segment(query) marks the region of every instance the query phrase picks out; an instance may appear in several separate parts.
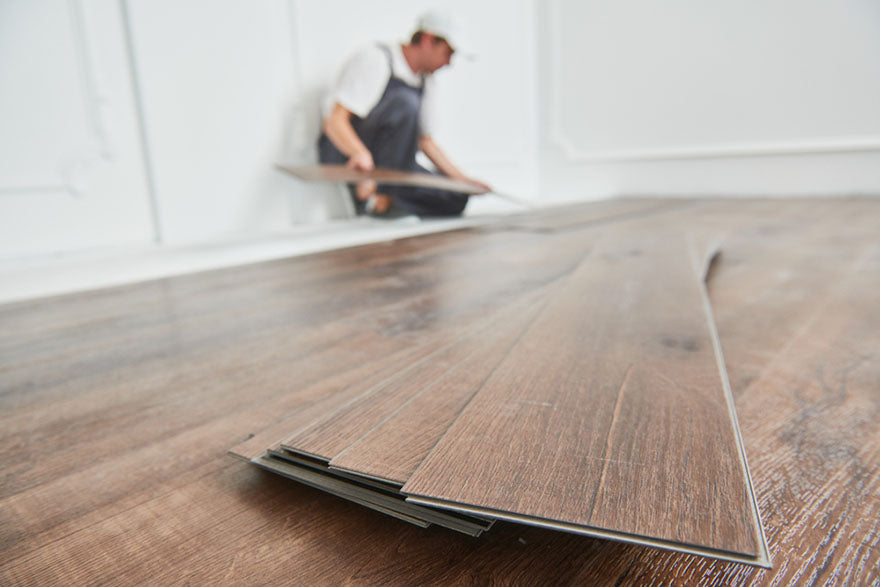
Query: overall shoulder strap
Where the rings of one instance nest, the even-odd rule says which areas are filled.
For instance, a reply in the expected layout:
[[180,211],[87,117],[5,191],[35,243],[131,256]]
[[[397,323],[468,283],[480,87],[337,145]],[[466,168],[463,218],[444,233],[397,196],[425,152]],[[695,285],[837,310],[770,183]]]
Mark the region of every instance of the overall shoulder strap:
[[377,47],[381,49],[385,55],[388,62],[390,73],[391,71],[391,77],[394,77],[393,61],[391,52],[390,48],[386,45],[382,43],[377,43]]
[[[390,47],[382,43],[376,43],[377,47],[381,49],[387,58],[390,72],[390,79],[396,78],[394,72],[393,59]],[[424,73],[419,75],[420,81],[420,85],[418,89],[421,93],[424,89],[425,85],[425,77]]]

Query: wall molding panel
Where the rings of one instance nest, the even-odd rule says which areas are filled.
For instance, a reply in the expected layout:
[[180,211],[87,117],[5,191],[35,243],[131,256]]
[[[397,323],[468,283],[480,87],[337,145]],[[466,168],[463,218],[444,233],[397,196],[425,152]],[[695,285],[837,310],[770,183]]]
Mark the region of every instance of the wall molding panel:
[[547,39],[549,82],[546,98],[550,104],[548,137],[554,146],[558,148],[567,161],[575,163],[601,163],[695,159],[712,159],[809,154],[832,154],[880,151],[880,136],[862,136],[818,137],[806,140],[789,140],[742,142],[715,142],[703,144],[682,144],[659,148],[586,149],[578,145],[576,139],[570,135],[571,126],[563,124],[564,105],[562,100],[563,88],[562,64],[566,63],[563,43],[566,36],[563,32],[566,0],[549,0],[544,4],[550,29]]
[[139,142],[139,130],[133,115],[131,87],[118,2],[111,0],[55,0],[37,5],[21,0],[11,0],[3,5],[0,17],[5,20],[3,49],[0,53],[6,90],[2,99],[5,133],[0,149],[5,164],[0,176],[0,258],[127,244],[138,245],[150,241],[151,232]]
[[65,0],[70,16],[68,23],[72,39],[72,52],[76,59],[80,93],[85,107],[84,115],[91,133],[92,144],[58,162],[53,176],[36,179],[32,182],[12,184],[4,181],[0,186],[0,195],[33,194],[79,197],[84,195],[88,188],[86,177],[88,170],[103,160],[112,159],[112,150],[103,110],[111,103],[111,95],[101,82],[102,77],[94,60],[84,0]]
[[[661,6],[646,0],[623,0],[613,3],[549,0],[538,5],[536,18],[540,122],[538,159],[540,192],[545,201],[568,201],[629,195],[656,196],[789,196],[880,195],[880,110],[880,79],[867,73],[880,67],[880,34],[875,7],[869,0],[844,0],[836,5],[785,0],[773,5],[751,0],[732,6],[706,5],[696,0],[674,0]],[[828,41],[819,47],[809,41],[819,34]],[[797,26],[789,17],[792,11],[800,11]]]

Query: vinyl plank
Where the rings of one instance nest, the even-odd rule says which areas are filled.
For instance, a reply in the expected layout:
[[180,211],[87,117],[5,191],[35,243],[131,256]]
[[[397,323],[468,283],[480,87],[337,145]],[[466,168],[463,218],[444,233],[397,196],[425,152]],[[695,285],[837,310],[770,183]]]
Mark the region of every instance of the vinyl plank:
[[352,444],[331,459],[330,467],[400,485],[405,483],[484,382],[495,370],[528,325],[532,321],[543,304],[535,303],[516,312],[514,316],[500,324],[493,332],[481,334],[476,341],[478,345],[465,358],[407,399],[390,416],[376,425]]
[[[756,490],[776,565],[767,569],[516,524],[498,523],[478,540],[439,528],[418,528],[225,457],[224,450],[250,433],[308,409],[313,418],[329,389],[319,384],[339,374],[318,365],[331,357],[335,330],[345,339],[357,330],[381,335],[348,340],[355,368],[417,341],[417,330],[394,327],[427,306],[403,298],[425,295],[440,283],[482,270],[477,257],[511,257],[506,271],[515,271],[515,257],[542,240],[604,231],[606,222],[545,233],[493,226],[421,237],[75,295],[0,306],[0,442],[4,499],[0,499],[0,583],[7,584],[471,584],[703,585],[876,584],[880,579],[880,535],[877,497],[880,493],[880,388],[877,296],[880,267],[865,254],[880,233],[880,200],[873,198],[792,198],[765,200],[741,198],[708,202],[656,217],[686,216],[685,226],[705,226],[726,236],[709,288]],[[384,276],[367,298],[371,304],[395,297],[395,303],[379,310],[356,295],[341,296],[371,274]],[[323,350],[301,351],[291,336],[324,327]],[[332,317],[348,317],[345,328],[299,317],[301,312],[320,317],[322,296]],[[309,394],[299,395],[294,384],[315,352]],[[234,320],[240,327],[220,329],[212,322]],[[567,209],[588,216],[593,203]],[[12,467],[6,456],[28,457]],[[193,370],[193,361],[216,365]],[[395,291],[423,284],[406,295]],[[455,315],[442,309],[435,320]]]
[[351,501],[363,501],[411,518],[418,521],[416,525],[433,524],[475,537],[491,527],[492,522],[486,519],[422,506],[407,502],[397,488],[381,483],[331,470],[321,461],[314,459],[306,459],[279,448],[275,448],[251,461],[255,465]]
[[[880,266],[876,252],[878,217],[867,212],[874,206],[827,206],[828,202],[800,202],[794,210],[782,208],[751,226],[773,226],[758,239],[750,230],[727,240],[713,288],[713,305],[718,307],[718,328],[727,359],[758,501],[777,565],[767,570],[701,561],[685,564],[679,559],[640,555],[634,565],[646,576],[659,574],[670,582],[708,584],[875,584],[880,576],[880,524],[878,516],[880,479],[880,370],[874,349],[880,347],[876,292],[880,284]],[[776,332],[776,316],[783,334]]]
[[[275,410],[278,420],[273,423],[255,431],[243,432],[248,438],[228,451],[234,456],[249,461],[263,454],[266,449],[295,434],[312,429],[315,422],[321,421],[375,388],[399,377],[401,365],[417,364],[436,354],[438,346],[442,348],[456,341],[460,336],[456,329],[434,330],[431,336],[427,336],[418,344],[410,344],[394,352],[381,353],[360,364],[355,369],[340,369],[341,364],[337,364],[332,373],[310,385],[302,386],[295,395],[291,393],[275,402]],[[291,402],[290,398],[298,396],[314,399],[309,403]]]
[[[376,354],[361,370],[361,376],[346,383],[330,377],[325,381],[315,381],[326,397],[319,407],[323,412],[312,411],[291,413],[279,406],[277,417],[267,422],[263,430],[242,430],[240,436],[257,435],[244,441],[246,446],[234,447],[232,452],[248,460],[257,456],[271,444],[299,432],[309,424],[308,418],[315,420],[332,413],[398,371],[400,365],[408,365],[451,343],[467,328],[502,308],[554,282],[571,270],[582,251],[581,241],[570,238],[545,240],[542,236],[540,246],[530,246],[522,249],[510,246],[511,241],[504,239],[493,246],[503,258],[472,248],[472,252],[481,258],[475,271],[468,271],[459,279],[443,280],[433,288],[427,302],[416,296],[407,297],[404,302],[385,307],[380,305],[358,317],[357,330],[385,332],[386,336],[405,340],[410,346],[406,356],[395,356],[390,352]],[[413,324],[414,331],[404,330],[402,324]],[[300,380],[299,386],[309,387],[309,382]],[[508,262],[517,266],[518,270],[505,266]],[[494,266],[495,270],[486,273],[486,266]],[[387,329],[384,324],[392,324],[393,328]],[[371,375],[382,372],[378,379]]]
[[703,260],[694,261],[692,248],[681,235],[636,224],[607,232],[605,239],[574,273],[403,488],[420,503],[629,541],[649,538],[652,545],[767,564],[768,557],[751,497],[747,471],[740,452],[735,421],[731,414],[702,293]]
[[540,290],[534,295],[529,295],[493,312],[472,320],[455,339],[437,347],[436,351],[410,363],[396,363],[398,371],[395,375],[371,387],[364,386],[364,392],[312,424],[287,438],[281,444],[288,450],[328,461],[334,458],[393,415],[406,403],[448,373],[457,370],[459,366],[498,336],[499,326],[506,335],[510,326],[517,327],[524,325],[533,308],[544,295]]
[[[290,289],[253,287],[264,295],[262,303],[253,300],[241,309],[235,297],[226,313],[219,309],[199,320],[178,312],[176,298],[167,305],[176,311],[156,313],[153,319],[163,324],[164,336],[138,336],[142,329],[119,325],[131,344],[121,351],[114,334],[106,338],[84,326],[81,343],[39,360],[43,367],[31,375],[10,359],[10,370],[0,370],[0,383],[33,387],[31,392],[7,396],[15,410],[0,411],[0,453],[7,465],[21,472],[2,487],[3,495],[22,490],[81,465],[61,453],[43,454],[40,440],[47,439],[99,459],[111,456],[117,447],[106,439],[120,437],[133,446],[186,430],[193,412],[207,418],[249,408],[254,391],[292,393],[355,363],[373,363],[400,346],[415,345],[439,329],[449,328],[540,284],[539,279],[551,280],[570,267],[562,255],[546,263],[534,280],[524,279],[512,269],[522,249],[513,243],[532,241],[514,236],[492,237],[464,234],[460,239],[474,238],[463,259],[424,256],[422,262],[400,262],[363,272],[356,264],[349,269],[357,279],[333,279],[309,302],[300,306]],[[207,403],[193,390],[212,385],[218,397]],[[131,290],[121,289],[115,306],[123,305]],[[284,265],[272,264],[263,269],[286,274]],[[36,469],[29,464],[39,457],[44,466]],[[97,339],[99,348],[91,349],[88,341]],[[229,445],[242,437],[232,432]],[[503,251],[503,260],[493,256],[495,251]],[[19,442],[25,433],[32,442]],[[258,432],[240,429],[241,435]]]
[[555,234],[574,231],[581,231],[602,225],[646,217],[678,212],[697,206],[698,202],[687,200],[673,200],[654,198],[621,198],[594,202],[588,206],[581,204],[560,205],[535,210],[528,215],[519,215],[499,221],[498,226],[508,230],[531,232],[542,234]]
[[322,475],[303,467],[288,463],[280,459],[273,459],[268,456],[256,457],[253,462],[260,467],[288,478],[368,508],[423,528],[429,527],[431,523],[419,518],[403,513],[394,508],[377,503],[366,496],[348,488],[345,484],[339,483],[332,476]]
[[[4,357],[0,406],[7,402],[38,402],[48,387],[83,380],[96,372],[124,372],[145,362],[160,361],[175,353],[201,352],[227,348],[249,338],[264,337],[279,330],[296,333],[323,325],[327,320],[359,316],[369,327],[387,309],[400,313],[400,306],[417,301],[419,293],[429,292],[439,278],[452,287],[457,279],[466,279],[469,273],[486,273],[491,252],[503,247],[515,252],[531,240],[513,235],[460,231],[455,234],[433,235],[415,245],[411,239],[373,245],[366,254],[362,247],[246,267],[173,278],[66,297],[61,305],[49,300],[0,306],[0,356]],[[36,367],[50,363],[51,369]]]

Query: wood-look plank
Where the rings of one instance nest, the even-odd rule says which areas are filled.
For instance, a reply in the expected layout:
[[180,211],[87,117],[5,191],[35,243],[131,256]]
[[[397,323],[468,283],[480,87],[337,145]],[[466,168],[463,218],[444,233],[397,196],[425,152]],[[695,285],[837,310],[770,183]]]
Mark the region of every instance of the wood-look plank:
[[[517,280],[532,283],[541,283],[555,279],[555,273],[551,273],[549,279],[545,276],[548,267],[554,272],[563,272],[571,267],[582,253],[584,245],[581,239],[568,237],[556,240],[528,240],[528,251],[524,254],[521,249],[511,248],[509,243],[516,244],[521,239],[516,235],[511,239],[505,239],[505,253],[515,255],[518,266]],[[336,411],[347,405],[358,392],[368,395],[381,382],[389,378],[395,365],[405,365],[425,358],[425,353],[405,358],[392,356],[387,360],[381,360],[380,365],[386,365],[384,375],[377,377],[364,376],[361,380],[355,375],[345,385],[331,378],[324,386],[327,397],[317,408],[332,417]],[[304,411],[300,410],[259,432],[251,433],[243,443],[229,450],[232,455],[248,460],[259,457],[267,447],[277,443],[279,438],[291,437],[290,430],[298,430],[294,436],[315,432],[315,423],[311,427],[305,426],[309,419],[315,420],[315,408]],[[327,450],[313,446],[298,447],[306,454],[329,459],[347,445],[346,441],[339,442],[341,437],[356,440],[376,422],[373,418],[365,429],[363,426],[350,429],[347,436],[334,436],[338,446]],[[618,212],[614,207],[602,206],[589,213],[590,218],[617,217]],[[638,202],[638,209],[647,214],[666,209],[663,204]],[[440,348],[449,342],[439,338],[428,343]],[[571,213],[558,214],[560,219],[570,219]],[[386,408],[395,408],[396,399],[392,399]],[[292,440],[287,447],[296,448]],[[279,413],[287,413],[279,405]],[[481,281],[482,287],[486,290],[486,283]],[[426,441],[426,436],[422,435],[422,442]],[[556,212],[548,214],[555,218]],[[495,302],[502,299],[494,297]],[[560,269],[551,269],[557,265]],[[376,406],[371,406],[376,413]]]
[[498,225],[511,230],[533,232],[543,234],[556,234],[564,232],[581,231],[602,225],[646,217],[677,213],[699,206],[701,202],[692,200],[668,200],[653,198],[623,198],[595,202],[588,207],[581,204],[567,204],[538,209],[527,215],[519,215],[499,221]]
[[[220,402],[205,403],[191,391],[218,377],[212,386],[235,402],[225,410],[243,411],[254,402],[241,390],[272,389],[280,395],[295,383],[301,389],[352,363],[372,363],[399,345],[415,344],[428,333],[483,312],[485,306],[497,304],[536,284],[522,280],[513,270],[520,249],[508,236],[480,238],[463,252],[461,245],[447,258],[422,253],[423,264],[395,261],[364,271],[355,265],[349,269],[349,277],[314,286],[315,297],[304,287],[305,304],[289,293],[297,287],[268,287],[259,279],[253,289],[264,295],[241,305],[238,295],[202,303],[217,309],[203,314],[180,311],[193,303],[185,293],[182,303],[163,304],[137,325],[122,323],[127,341],[118,345],[119,331],[87,328],[91,320],[79,318],[84,324],[79,341],[64,348],[55,360],[38,361],[45,366],[29,375],[10,352],[3,379],[17,390],[2,398],[16,406],[17,412],[2,410],[0,436],[8,439],[0,447],[4,462],[22,472],[0,490],[12,493],[78,466],[64,454],[43,455],[38,442],[21,446],[15,438],[28,431],[35,438],[46,437],[101,460],[117,449],[106,442],[107,428],[70,426],[70,422],[108,422],[115,432],[148,442],[186,430],[187,413],[222,417]],[[551,279],[569,267],[562,258],[547,264],[542,278]],[[125,406],[109,412],[102,404],[113,399],[124,393]],[[282,264],[268,264],[280,274],[291,280]],[[35,469],[29,465],[38,456],[46,466]],[[493,250],[503,250],[502,258],[492,257]],[[386,246],[378,246],[378,256],[385,255]],[[24,394],[28,386],[37,386],[35,392]],[[55,394],[53,403],[39,401]],[[136,290],[121,288],[119,296]],[[154,323],[165,325],[151,333]],[[76,360],[63,359],[73,351]],[[350,252],[361,257],[359,249]],[[106,312],[98,305],[96,313]]]
[[702,262],[695,263],[692,249],[681,234],[637,225],[612,231],[562,288],[403,488],[419,502],[621,540],[651,539],[645,543],[766,565],[769,561],[751,496],[747,472],[740,453],[737,432],[702,295]]
[[[312,421],[332,413],[359,395],[367,392],[399,370],[399,365],[422,360],[432,352],[444,347],[461,335],[462,325],[473,324],[491,318],[493,312],[512,304],[564,276],[575,264],[583,248],[580,240],[567,237],[559,240],[527,239],[528,247],[511,246],[519,237],[509,235],[492,247],[502,254],[489,254],[472,246],[471,251],[480,258],[475,264],[475,270],[467,272],[458,279],[449,278],[431,289],[433,296],[427,304],[418,298],[407,298],[404,303],[377,307],[357,316],[358,329],[369,328],[362,323],[366,320],[375,324],[374,329],[399,337],[405,336],[411,346],[406,357],[380,354],[363,367],[361,378],[345,376],[345,383],[333,377],[317,382],[317,389],[323,389],[326,396],[320,405],[306,413],[299,409],[292,413],[280,405],[276,417],[267,422],[262,430],[243,430],[240,436],[257,435],[244,441],[245,445],[233,448],[232,453],[247,459],[256,457],[271,444],[298,432]],[[400,324],[419,324],[416,332],[403,331]],[[386,327],[386,323],[393,324],[395,314],[398,322],[396,326]],[[307,382],[300,380],[296,385],[308,388]],[[384,373],[380,378],[372,376],[375,371]]]
[[377,503],[365,496],[360,496],[333,477],[316,473],[304,467],[297,466],[279,459],[273,459],[268,456],[256,457],[253,462],[262,468],[298,482],[347,500],[357,504],[423,528],[428,528],[431,524],[423,519],[400,512],[398,509]]
[[373,180],[380,183],[398,185],[432,188],[469,194],[475,194],[484,193],[483,189],[469,182],[423,173],[408,172],[384,168],[376,168],[370,171],[362,171],[353,169],[344,165],[321,164],[317,165],[300,165],[278,164],[278,168],[300,179],[307,181],[334,182],[345,182],[349,183],[367,180]]
[[[397,351],[378,355],[352,369],[341,369],[342,365],[337,363],[332,374],[312,385],[303,387],[295,394],[289,394],[276,402],[273,408],[275,414],[282,414],[281,419],[269,426],[263,421],[263,427],[250,432],[244,432],[246,439],[229,449],[229,453],[244,460],[249,461],[262,455],[270,447],[291,435],[291,431],[309,428],[315,420],[335,411],[341,406],[363,394],[365,389],[372,389],[398,374],[400,365],[416,363],[436,352],[436,345],[455,339],[455,334],[438,333],[433,337],[416,346],[409,345]],[[295,397],[314,398],[307,404],[302,401],[290,400]],[[247,428],[243,426],[242,430],[253,429],[255,419],[251,418]],[[264,410],[257,412],[263,414]]]
[[[500,226],[432,235],[311,256],[0,307],[0,448],[3,452],[0,509],[0,584],[365,584],[788,585],[872,585],[880,581],[880,465],[878,322],[876,303],[880,269],[864,255],[880,233],[880,199],[736,199],[700,203],[687,220],[729,233],[709,288],[775,567],[766,569],[501,522],[478,540],[441,529],[420,529],[225,457],[224,451],[247,433],[318,403],[317,396],[299,404],[290,384],[308,361],[287,363],[290,336],[321,325],[297,317],[301,311],[320,317],[322,291],[331,315],[355,315],[361,301],[336,301],[361,273],[383,274],[384,285],[369,295],[371,305],[400,288],[423,282],[426,292],[441,281],[457,278],[456,263],[472,264],[472,256],[514,255],[517,239],[556,238],[548,233],[511,234]],[[361,365],[394,350],[372,351],[381,340],[409,342],[416,331],[395,329],[391,305],[380,321],[371,311],[356,322],[360,330],[382,334],[363,341]],[[224,369],[192,369],[193,361],[213,360]],[[401,316],[416,311],[417,304],[400,303]],[[217,310],[186,321],[205,304]],[[9,465],[6,456],[26,455],[20,465]],[[295,302],[316,292],[310,307]],[[212,346],[212,332],[224,342]]]
[[[263,303],[238,307],[239,299],[226,299],[225,313],[208,314],[202,322],[187,323],[191,315],[175,310],[191,302],[188,289],[175,287],[181,281],[187,286],[194,277],[170,279],[168,306],[162,305],[155,320],[168,320],[166,337],[138,337],[139,329],[123,323],[120,330],[149,349],[155,344],[157,360],[141,362],[141,353],[117,357],[117,347],[105,341],[120,336],[117,330],[94,331],[89,315],[75,309],[81,341],[74,347],[67,347],[52,360],[47,358],[29,377],[36,391],[5,394],[5,401],[15,401],[15,410],[3,410],[2,447],[7,478],[1,491],[7,496],[39,487],[30,497],[65,504],[64,514],[41,516],[30,529],[39,532],[53,527],[79,508],[95,507],[139,486],[160,486],[168,481],[163,457],[151,449],[171,438],[186,439],[197,422],[226,422],[224,445],[236,438],[236,430],[272,422],[273,410],[261,407],[251,420],[255,396],[288,403],[289,411],[315,401],[320,385],[304,394],[290,394],[290,381],[321,381],[354,365],[370,364],[412,341],[406,330],[396,328],[404,339],[389,346],[390,339],[365,331],[364,320],[372,329],[377,311],[385,311],[381,305],[342,314],[353,317],[356,327],[320,324],[310,328],[299,319],[300,314],[323,316],[308,305],[291,316],[294,287],[263,288],[274,277],[291,278],[287,264],[271,263],[260,265],[267,274],[261,279],[254,268],[240,273],[263,295]],[[129,473],[110,491],[100,492],[100,504],[89,490],[93,478],[107,476],[95,463],[113,462],[122,445],[132,454],[152,455],[147,466]],[[75,361],[65,358],[72,348],[96,356],[90,375],[56,384],[41,377],[57,363],[62,370],[82,359],[74,353]],[[93,313],[101,315],[107,306],[120,315],[130,296],[135,298],[132,311],[141,313],[139,288],[117,288],[95,295],[101,303],[92,306]],[[408,315],[410,304],[421,305],[413,284],[406,284],[411,295],[400,297],[387,290],[382,293],[402,315]],[[17,353],[4,353],[2,390],[10,390],[6,383],[19,377]],[[201,333],[186,352],[177,353],[178,333],[191,329]],[[45,311],[48,301],[36,303],[24,322],[52,313]],[[11,315],[4,315],[4,324],[15,322],[22,305],[17,303]],[[388,246],[376,246],[375,257],[387,256]],[[90,337],[98,338],[100,351],[89,348]],[[352,280],[345,279],[337,295],[346,292]],[[53,443],[65,447],[65,451],[45,451]],[[363,256],[359,248],[347,252],[357,260]],[[447,272],[450,290],[456,285],[453,273]],[[223,339],[223,347],[199,342]],[[71,459],[72,453],[88,455],[88,460]],[[74,307],[80,306],[83,296],[73,296]],[[462,240],[462,235],[446,235],[445,240]],[[468,254],[482,250],[472,242]],[[359,275],[358,262],[347,271]],[[252,331],[254,317],[259,317],[257,332]],[[72,484],[54,482],[60,478],[76,481]],[[329,289],[324,281],[323,296],[326,300]],[[410,250],[409,242],[401,242],[401,249]],[[61,332],[66,335],[69,325],[61,324]],[[217,273],[206,274],[209,284]],[[364,297],[364,289],[350,295]],[[224,322],[219,332],[213,322]],[[182,458],[169,463],[169,471]],[[388,281],[383,273],[377,281]],[[331,276],[337,267],[328,267]],[[32,347],[26,338],[23,347]]]
[[405,400],[393,413],[370,429],[356,441],[333,457],[329,464],[333,468],[401,485],[405,483],[487,378],[492,374],[542,306],[540,302],[516,311],[514,316],[498,325],[494,332],[480,334],[477,347],[461,361]]
[[437,350],[417,361],[396,364],[398,373],[374,386],[364,386],[364,392],[312,424],[285,439],[281,444],[288,450],[328,461],[334,458],[393,415],[404,405],[451,371],[455,371],[474,354],[500,334],[506,338],[511,332],[515,335],[527,322],[535,305],[542,300],[544,292],[540,291],[476,319],[462,328],[462,335],[442,345],[436,345]]
[[414,504],[407,503],[402,496],[389,494],[377,489],[359,484],[332,474],[294,463],[282,458],[274,458],[270,455],[264,455],[251,461],[257,466],[290,479],[321,490],[336,496],[424,528],[434,524],[475,537],[482,533],[483,527],[465,522],[449,514]]

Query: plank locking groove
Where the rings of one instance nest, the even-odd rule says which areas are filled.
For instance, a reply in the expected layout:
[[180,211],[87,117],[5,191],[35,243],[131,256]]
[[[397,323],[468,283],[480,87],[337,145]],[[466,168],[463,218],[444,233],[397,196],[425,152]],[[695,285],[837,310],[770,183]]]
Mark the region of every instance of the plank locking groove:
[[341,476],[334,472],[328,471],[322,463],[300,459],[281,450],[272,450],[252,460],[253,464],[272,471],[356,503],[361,503],[384,513],[392,512],[394,516],[423,527],[434,524],[472,536],[477,537],[492,525],[491,521],[455,512],[438,510],[407,502],[399,492],[377,483],[370,483],[362,479]]
[[468,194],[483,193],[482,189],[469,182],[450,179],[451,178],[424,173],[418,173],[382,168],[377,168],[370,171],[358,171],[344,165],[321,164],[317,165],[296,165],[278,164],[277,168],[305,181],[311,181],[348,183],[366,180],[372,180],[382,183],[431,188],[453,191]]
[[765,566],[769,562],[726,396],[710,328],[703,313],[702,264],[693,266],[691,249],[683,235],[636,223],[607,230],[602,241],[559,291],[403,488],[416,502],[601,536],[613,535],[678,550],[728,556]]
[[[399,374],[400,365],[408,365],[421,360],[462,335],[462,324],[474,325],[491,318],[492,314],[508,304],[516,304],[567,274],[583,253],[580,239],[568,237],[532,240],[519,235],[502,233],[498,239],[493,235],[480,236],[490,242],[483,247],[471,247],[470,252],[476,259],[459,263],[467,268],[447,272],[438,284],[421,277],[422,265],[433,265],[435,272],[444,272],[444,262],[428,256],[418,264],[402,266],[403,275],[396,280],[416,283],[406,298],[390,303],[383,299],[373,310],[355,303],[362,311],[330,321],[334,331],[363,337],[363,330],[384,332],[389,329],[388,338],[407,340],[407,349],[375,353],[358,370],[333,373],[315,381],[291,379],[288,384],[298,389],[281,401],[293,405],[297,409],[286,409],[279,403],[278,418],[268,421],[260,430],[246,429],[239,431],[239,437],[248,437],[229,451],[234,455],[249,460],[258,456],[270,445],[299,433],[346,405],[378,384]],[[335,348],[329,347],[327,353],[315,358],[316,367],[333,369],[345,357],[335,358]],[[362,293],[375,286],[344,280],[342,286]],[[315,406],[305,406],[291,399],[300,396],[321,398]],[[321,324],[306,331],[306,340],[329,327]],[[400,327],[394,317],[407,316],[413,329]],[[359,248],[349,252],[359,258]],[[381,267],[380,275],[390,270]],[[392,266],[397,272],[396,261]]]
[[359,495],[356,491],[336,479],[284,461],[280,459],[274,459],[267,456],[256,457],[252,462],[258,466],[272,472],[347,500],[423,528],[429,527],[430,523],[420,518],[400,512],[396,509],[376,503],[363,495],[369,492],[363,492]]

